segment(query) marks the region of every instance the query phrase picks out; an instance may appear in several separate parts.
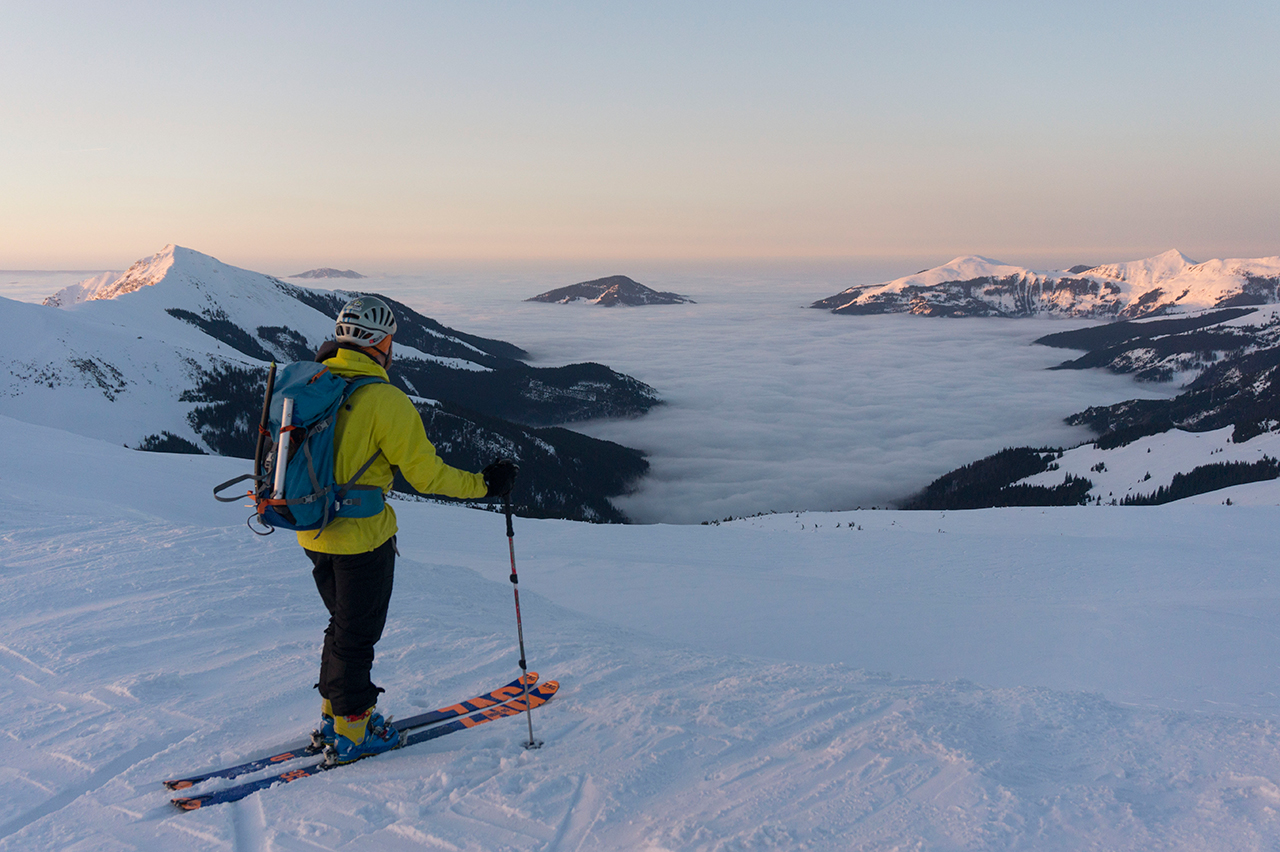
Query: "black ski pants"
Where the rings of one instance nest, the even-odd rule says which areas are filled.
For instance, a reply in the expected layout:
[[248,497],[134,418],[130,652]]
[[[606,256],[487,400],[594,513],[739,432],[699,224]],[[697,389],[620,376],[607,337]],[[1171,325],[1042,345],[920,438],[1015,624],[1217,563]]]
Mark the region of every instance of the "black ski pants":
[[378,694],[384,691],[371,682],[371,672],[375,645],[382,636],[392,592],[396,550],[394,536],[381,546],[370,552],[346,555],[305,551],[313,564],[313,578],[331,618],[325,630],[318,687],[321,696],[331,701],[335,715],[352,715],[361,713],[376,704]]

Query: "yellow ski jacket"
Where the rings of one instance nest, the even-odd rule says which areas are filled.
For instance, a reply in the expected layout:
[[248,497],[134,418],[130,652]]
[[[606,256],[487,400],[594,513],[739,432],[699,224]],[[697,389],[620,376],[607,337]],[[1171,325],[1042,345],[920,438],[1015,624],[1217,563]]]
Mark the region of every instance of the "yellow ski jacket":
[[[393,484],[392,466],[397,467],[411,485],[420,492],[460,498],[481,498],[488,492],[481,474],[460,470],[444,463],[427,437],[420,415],[404,392],[389,384],[373,383],[356,389],[338,415],[335,428],[335,479],[346,483],[379,448],[382,453],[359,480],[360,484],[379,485],[386,494]],[[378,516],[333,520],[317,538],[314,532],[298,531],[298,543],[308,550],[333,554],[356,554],[375,550],[398,532],[395,512],[389,502]],[[387,380],[387,372],[364,353],[340,348],[337,354],[323,362],[333,373],[346,378],[372,375]]]

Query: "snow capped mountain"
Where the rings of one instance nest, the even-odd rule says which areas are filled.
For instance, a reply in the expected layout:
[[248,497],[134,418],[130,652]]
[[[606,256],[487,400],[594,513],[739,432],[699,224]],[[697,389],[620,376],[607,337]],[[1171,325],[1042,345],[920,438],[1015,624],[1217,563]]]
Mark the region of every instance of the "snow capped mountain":
[[633,306],[693,303],[691,299],[672,292],[658,292],[625,276],[617,275],[555,289],[530,298],[525,301],[566,304],[576,302],[583,302],[608,307],[620,305]]
[[[1051,369],[1104,369],[1152,382],[1181,381],[1184,391],[1169,399],[1134,399],[1110,405],[1093,406],[1064,418],[1068,424],[1090,427],[1098,437],[1086,444],[1063,452],[1049,448],[1014,447],[951,471],[902,504],[913,509],[971,508],[1016,505],[1071,505],[1090,502],[1160,503],[1213,492],[1230,486],[1280,478],[1280,305],[1227,308],[1188,316],[1144,319],[1090,326],[1041,337],[1036,343],[1086,352]],[[1124,271],[1156,281],[1160,272],[1149,267]],[[1180,273],[1174,270],[1165,280],[1183,278],[1196,270],[1195,264]]]
[[[153,336],[220,357],[243,360],[295,360],[305,348],[312,351],[332,333],[331,320],[312,303],[327,296],[319,292],[304,302],[302,289],[269,276],[225,264],[205,254],[172,244],[153,256],[140,260],[112,281],[90,286],[86,281],[81,298],[56,306],[95,322],[106,322],[118,326],[139,326]],[[286,345],[268,330],[285,326],[294,332]],[[430,357],[417,351],[416,356]]]
[[[1072,457],[1106,468],[1109,463],[1096,454],[1121,451],[1138,440],[1162,436],[1144,445],[1150,463],[1175,472],[1150,488],[1161,488],[1160,501],[1172,494],[1205,493],[1243,481],[1275,478],[1280,471],[1274,459],[1212,463],[1190,450],[1207,444],[1177,440],[1169,436],[1221,433],[1256,457],[1259,447],[1271,448],[1280,423],[1280,257],[1211,260],[1200,264],[1173,249],[1144,260],[1039,272],[979,256],[958,257],[946,264],[879,285],[854,287],[811,305],[844,314],[911,313],[930,316],[998,317],[1060,316],[1122,320],[1041,337],[1038,344],[1085,351],[1054,369],[1105,369],[1151,382],[1179,382],[1186,390],[1170,400],[1135,400],[1088,409],[1065,418],[1068,424],[1089,426],[1098,434],[1089,451],[1076,448]],[[901,503],[912,509],[969,508],[1014,505],[1071,505],[1086,501],[1158,499],[1127,483],[1121,497],[1111,485],[1098,485],[1100,468],[1080,472],[1078,463],[1064,473],[1049,459],[1056,449],[1021,447],[1005,450],[952,471]]]
[[[194,250],[171,245],[118,276],[97,276],[35,305],[0,298],[0,319],[10,331],[0,344],[8,372],[0,372],[0,414],[138,448],[248,456],[254,443],[252,412],[259,410],[267,363],[308,359],[331,334],[338,310],[355,293],[309,289],[224,263]],[[526,354],[514,345],[449,329],[390,298],[399,323],[391,380],[414,398],[442,455],[454,465],[475,470],[502,454],[520,459],[529,502],[527,513],[598,520],[623,520],[606,498],[622,491],[648,468],[639,452],[565,431],[540,428],[593,417],[638,415],[659,402],[653,388],[594,363],[535,369],[519,360]]]
[[1156,256],[1141,260],[1090,267],[1075,266],[1068,270],[1039,272],[978,256],[958,257],[944,265],[877,285],[852,287],[810,306],[847,314],[912,313],[930,316],[1051,316],[1129,318],[1192,312],[1209,308],[1280,301],[1280,257],[1219,260],[1196,263],[1174,249]]
[[1197,264],[1177,250],[1169,250],[1159,255],[1141,260],[1101,265],[1085,271],[1085,275],[1094,275],[1113,280],[1129,282],[1132,286],[1149,288],[1159,283],[1178,276]]

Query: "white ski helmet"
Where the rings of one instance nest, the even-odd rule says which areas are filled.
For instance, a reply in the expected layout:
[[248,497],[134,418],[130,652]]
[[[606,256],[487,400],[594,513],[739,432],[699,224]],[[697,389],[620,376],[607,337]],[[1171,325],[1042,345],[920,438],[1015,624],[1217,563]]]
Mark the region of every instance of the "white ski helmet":
[[386,336],[395,334],[397,326],[392,310],[379,298],[372,296],[361,296],[352,300],[341,309],[337,318],[335,336],[336,342],[352,344],[363,347],[377,346]]

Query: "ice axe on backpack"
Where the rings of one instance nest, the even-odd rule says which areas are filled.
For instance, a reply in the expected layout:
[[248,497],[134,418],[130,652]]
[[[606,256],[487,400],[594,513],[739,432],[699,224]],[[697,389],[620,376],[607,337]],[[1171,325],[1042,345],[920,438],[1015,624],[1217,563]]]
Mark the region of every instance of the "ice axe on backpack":
[[[255,451],[253,475],[255,484],[262,481],[263,475],[266,449],[270,446],[271,436],[269,427],[270,423],[270,403],[274,388],[277,366],[275,361],[271,362],[267,379],[261,416],[259,424]],[[252,516],[249,523],[252,530]],[[262,534],[270,534],[269,530]]]
[[[334,429],[339,409],[356,389],[366,384],[386,381],[374,375],[345,379],[318,362],[295,362],[287,365],[276,379],[276,364],[271,364],[255,452],[254,472],[237,477],[214,487],[214,497],[221,502],[238,502],[243,495],[221,496],[221,492],[240,481],[252,480],[252,488],[247,494],[255,503],[255,514],[249,518],[249,526],[256,534],[267,535],[277,527],[300,531],[321,531],[336,518],[370,517],[383,511],[383,493],[379,486],[356,484],[382,452],[375,452],[347,482],[337,482],[334,473]],[[272,425],[279,424],[277,442],[270,446]],[[266,532],[254,528],[254,518]]]

